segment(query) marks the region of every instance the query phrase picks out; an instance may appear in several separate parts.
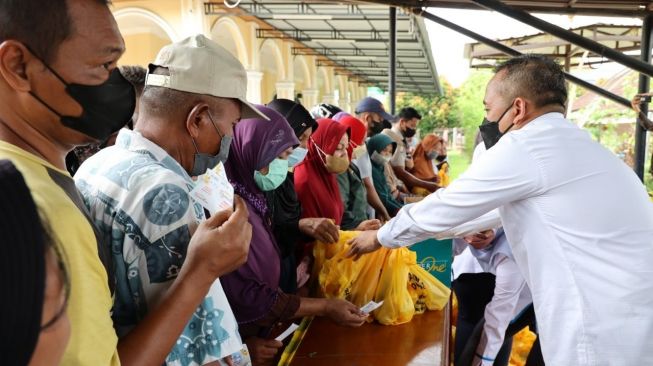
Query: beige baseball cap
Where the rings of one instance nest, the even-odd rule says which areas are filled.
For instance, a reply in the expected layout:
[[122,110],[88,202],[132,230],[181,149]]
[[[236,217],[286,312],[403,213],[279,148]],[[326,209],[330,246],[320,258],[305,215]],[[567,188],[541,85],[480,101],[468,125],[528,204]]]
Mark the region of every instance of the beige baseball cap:
[[[149,70],[145,84],[148,85],[168,88],[180,91],[208,95],[217,97],[238,99],[242,104],[241,119],[259,118],[270,119],[246,100],[247,74],[241,63],[229,51],[202,35],[198,34],[168,45],[162,48],[153,64],[149,64]],[[164,67],[168,69],[169,75],[152,74],[151,71],[157,67]]]

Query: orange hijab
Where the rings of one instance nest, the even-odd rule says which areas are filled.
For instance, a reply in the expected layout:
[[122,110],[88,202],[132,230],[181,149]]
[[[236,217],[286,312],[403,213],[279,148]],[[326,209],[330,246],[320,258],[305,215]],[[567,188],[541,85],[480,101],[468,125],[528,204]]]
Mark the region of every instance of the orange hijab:
[[413,156],[414,166],[412,172],[419,179],[429,180],[433,178],[437,175],[433,168],[432,160],[427,157],[426,152],[432,150],[441,140],[436,134],[428,134],[422,139],[421,143],[417,146]]

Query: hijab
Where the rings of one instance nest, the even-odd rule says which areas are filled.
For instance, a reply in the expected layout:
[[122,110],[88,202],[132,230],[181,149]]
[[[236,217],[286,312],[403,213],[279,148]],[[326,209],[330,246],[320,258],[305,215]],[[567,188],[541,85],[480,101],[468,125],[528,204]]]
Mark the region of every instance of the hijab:
[[333,219],[336,225],[340,224],[344,210],[337,181],[336,175],[327,171],[323,158],[318,151],[318,147],[328,155],[334,154],[343,135],[348,132],[349,128],[330,119],[323,118],[318,120],[318,128],[309,141],[307,158],[296,167],[294,176],[297,193],[303,209],[302,218],[320,217]]
[[299,144],[293,130],[284,118],[274,110],[263,106],[256,107],[271,120],[255,119],[246,119],[237,124],[235,128],[228,161],[225,165],[227,175],[234,188],[235,192],[245,200],[249,211],[249,222],[252,227],[252,238],[247,262],[237,270],[221,278],[222,284],[239,323],[253,322],[265,316],[274,304],[277,298],[280,269],[280,261],[278,248],[270,227],[265,197],[256,184],[254,178],[254,171],[264,169],[285,150]]
[[359,119],[347,114],[340,117],[337,121],[350,129],[350,143],[347,148],[347,152],[350,160],[351,161],[354,148],[363,144],[366,135],[367,129],[366,127]]
[[423,179],[431,179],[437,175],[433,167],[432,160],[428,158],[427,151],[432,150],[441,140],[436,134],[427,134],[416,148],[413,157],[414,165],[412,173],[418,178]]
[[[388,145],[393,144],[393,153],[395,152],[397,147],[397,143],[393,141],[391,137],[385,134],[378,134],[368,139],[366,145],[370,156],[375,152],[380,154]],[[372,162],[373,166],[375,163],[373,160]]]
[[300,137],[308,128],[312,128],[314,132],[317,127],[317,123],[308,111],[300,104],[288,99],[274,99],[266,106],[276,111],[284,117],[293,129],[296,136]]
[[27,365],[36,347],[41,329],[41,319],[43,311],[46,275],[45,253],[46,249],[46,240],[37,209],[22,175],[9,160],[1,160],[0,165],[0,187],[3,193],[0,197],[0,207],[2,214],[0,226],[3,237],[2,244],[4,254],[0,260],[0,281],[3,293],[3,299],[0,303],[0,318],[2,322],[0,339],[3,343],[0,359],[0,365]]
[[[402,206],[402,204],[394,198],[385,175],[385,165],[382,165],[372,160],[372,177],[375,188],[382,202],[392,217]],[[368,152],[372,155],[376,152],[380,154],[388,145],[392,145],[393,149],[393,154],[396,149],[397,145],[391,137],[382,133],[374,136],[367,141],[367,146]]]

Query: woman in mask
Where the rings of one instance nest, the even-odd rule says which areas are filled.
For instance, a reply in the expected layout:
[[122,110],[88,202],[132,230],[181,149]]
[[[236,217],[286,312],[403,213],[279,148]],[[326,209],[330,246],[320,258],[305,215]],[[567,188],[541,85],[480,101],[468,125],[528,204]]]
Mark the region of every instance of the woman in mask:
[[[288,158],[289,169],[285,180],[278,188],[265,193],[272,224],[272,230],[280,250],[282,259],[280,287],[286,292],[293,293],[309,279],[305,276],[297,278],[297,262],[294,251],[298,243],[313,240],[319,240],[325,242],[330,242],[338,240],[338,228],[331,220],[324,218],[301,218],[302,208],[296,194],[294,182],[294,167],[303,161],[306,156],[309,138],[317,127],[317,123],[306,109],[300,104],[287,99],[275,99],[266,106],[281,114],[287,120],[299,141],[299,146],[295,148]],[[307,263],[303,263],[302,268],[307,266]]]
[[372,175],[375,188],[377,191],[381,200],[391,216],[395,216],[403,204],[394,198],[386,180],[385,171],[386,167],[393,155],[397,145],[390,137],[384,134],[379,134],[369,139],[366,144],[372,163]]
[[[344,207],[336,177],[347,170],[349,166],[349,160],[346,149],[349,145],[349,128],[330,119],[323,118],[318,120],[318,128],[309,141],[307,158],[295,168],[295,183],[298,197],[303,207],[302,218],[323,217],[331,219],[336,225],[340,226],[344,211]],[[305,256],[310,253],[310,248],[306,247],[302,251]]]
[[[420,179],[430,181],[438,181],[439,173],[434,167],[434,160],[438,157],[439,153],[442,149],[442,141],[436,134],[427,134],[417,146],[413,154],[413,167],[410,171],[414,176]],[[412,193],[420,195],[427,195],[431,193],[418,187],[414,187]]]
[[[380,221],[375,219],[369,221],[367,213],[367,193],[358,168],[355,164],[350,163],[349,168],[344,172],[338,175],[337,179],[344,208],[344,212],[341,222],[341,228],[344,230],[356,230],[360,231],[369,230],[375,230],[380,228]],[[360,120],[348,114],[345,114],[335,117],[340,124],[350,129],[350,141],[347,150],[347,154],[350,161],[356,158],[367,151],[364,142],[367,135],[367,128]]]
[[307,316],[328,316],[337,323],[349,326],[360,326],[365,318],[356,306],[344,300],[308,298],[286,293],[279,288],[280,274],[280,249],[273,234],[265,192],[278,188],[285,180],[288,170],[288,158],[299,142],[288,122],[278,113],[262,105],[258,109],[268,116],[271,120],[255,119],[244,120],[235,127],[229,158],[226,165],[226,171],[236,193],[246,201],[249,211],[249,221],[252,226],[252,237],[247,262],[237,270],[220,278],[239,325],[239,331],[248,346],[255,365],[264,365],[272,362],[282,344],[274,340],[273,328],[276,324]]

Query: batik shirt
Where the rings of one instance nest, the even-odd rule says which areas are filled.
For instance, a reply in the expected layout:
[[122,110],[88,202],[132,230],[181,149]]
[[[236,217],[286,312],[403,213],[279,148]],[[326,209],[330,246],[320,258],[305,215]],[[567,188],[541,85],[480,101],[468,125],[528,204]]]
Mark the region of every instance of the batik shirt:
[[[112,316],[118,336],[124,336],[137,324],[159,303],[177,276],[184,261],[191,236],[204,217],[202,206],[193,202],[189,195],[194,183],[184,169],[161,148],[138,133],[124,129],[119,134],[115,146],[104,149],[87,160],[75,175],[75,180],[94,221],[111,249],[115,269],[116,285],[115,300]],[[240,350],[242,343],[237,330],[237,324],[220,283],[217,279],[195,312],[165,362],[172,365],[195,365],[217,360]]]

